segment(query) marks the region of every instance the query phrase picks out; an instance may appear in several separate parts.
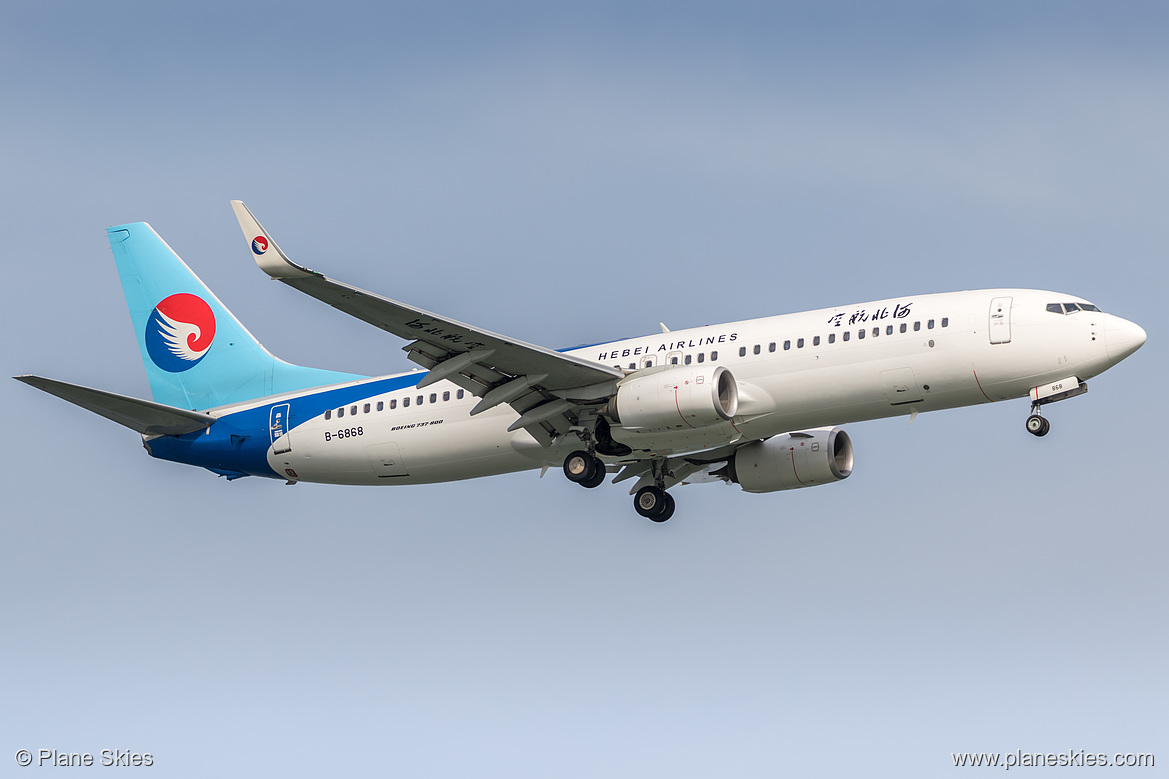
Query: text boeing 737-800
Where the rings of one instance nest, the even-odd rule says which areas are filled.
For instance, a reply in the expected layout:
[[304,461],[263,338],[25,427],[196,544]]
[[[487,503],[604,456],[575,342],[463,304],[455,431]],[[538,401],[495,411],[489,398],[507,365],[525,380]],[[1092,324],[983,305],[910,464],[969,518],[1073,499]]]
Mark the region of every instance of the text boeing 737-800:
[[614,472],[614,483],[631,479],[636,512],[660,523],[672,515],[675,503],[668,490],[679,483],[722,480],[759,494],[844,480],[853,469],[853,445],[840,424],[1030,396],[1027,430],[1040,437],[1049,431],[1042,406],[1087,392],[1086,380],[1117,364],[1145,343],[1144,330],[1073,295],[1038,290],[1000,289],[919,295],[724,324],[557,351],[512,339],[343,284],[289,260],[241,201],[231,203],[256,263],[273,278],[406,340],[406,355],[428,371],[369,377],[290,365],[267,352],[147,223],[134,223],[107,229],[154,398],[152,402],[35,376],[16,378],[138,431],[151,456],[203,467],[230,479],[252,475],[296,481],[367,485],[433,483],[560,465],[570,481],[593,488]]

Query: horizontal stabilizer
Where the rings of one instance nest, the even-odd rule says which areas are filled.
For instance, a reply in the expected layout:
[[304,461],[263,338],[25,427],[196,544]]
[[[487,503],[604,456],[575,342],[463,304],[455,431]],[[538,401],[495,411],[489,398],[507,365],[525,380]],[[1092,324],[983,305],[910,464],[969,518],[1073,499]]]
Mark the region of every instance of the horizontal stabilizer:
[[22,375],[14,378],[36,388],[58,397],[142,434],[151,435],[178,435],[205,429],[216,421],[215,417],[162,404],[32,375]]

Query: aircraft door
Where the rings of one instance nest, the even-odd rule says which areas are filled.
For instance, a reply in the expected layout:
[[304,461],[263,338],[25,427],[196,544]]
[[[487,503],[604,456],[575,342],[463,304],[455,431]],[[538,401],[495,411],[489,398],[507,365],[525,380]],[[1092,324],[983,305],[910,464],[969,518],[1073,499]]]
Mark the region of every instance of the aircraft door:
[[270,435],[274,454],[282,454],[291,451],[291,446],[288,421],[290,410],[290,404],[280,404],[272,407],[270,413]]
[[408,472],[397,444],[392,442],[367,446],[367,455],[373,471],[379,477],[407,476]]
[[885,396],[891,405],[901,405],[923,401],[923,395],[914,374],[912,369],[908,367],[881,371],[881,378]]
[[989,336],[991,344],[999,344],[1010,343],[1011,339],[1011,321],[1010,323],[1012,297],[998,297],[991,300],[989,316]]

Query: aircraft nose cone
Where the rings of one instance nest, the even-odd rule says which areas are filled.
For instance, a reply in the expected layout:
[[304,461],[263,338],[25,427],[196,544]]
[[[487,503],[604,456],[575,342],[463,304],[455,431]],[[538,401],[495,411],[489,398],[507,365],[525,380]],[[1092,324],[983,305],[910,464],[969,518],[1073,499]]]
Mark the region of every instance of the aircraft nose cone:
[[1145,343],[1147,336],[1145,331],[1139,325],[1118,317],[1111,317],[1105,328],[1105,339],[1108,356],[1113,363],[1118,363],[1133,353]]

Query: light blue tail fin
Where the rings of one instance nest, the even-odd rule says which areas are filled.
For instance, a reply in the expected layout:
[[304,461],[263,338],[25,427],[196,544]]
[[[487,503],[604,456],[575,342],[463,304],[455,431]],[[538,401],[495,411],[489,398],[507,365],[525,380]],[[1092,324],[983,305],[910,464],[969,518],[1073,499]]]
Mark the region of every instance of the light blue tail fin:
[[140,222],[106,229],[119,274],[155,402],[186,409],[201,410],[271,395],[360,379],[360,376],[292,365],[269,354],[148,224]]

